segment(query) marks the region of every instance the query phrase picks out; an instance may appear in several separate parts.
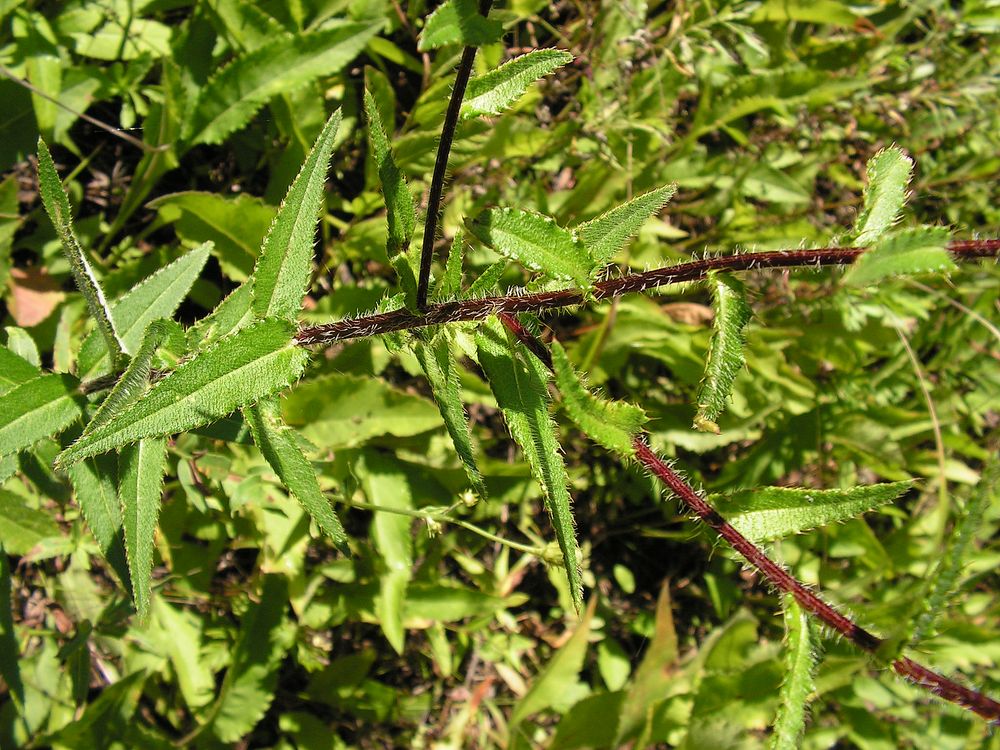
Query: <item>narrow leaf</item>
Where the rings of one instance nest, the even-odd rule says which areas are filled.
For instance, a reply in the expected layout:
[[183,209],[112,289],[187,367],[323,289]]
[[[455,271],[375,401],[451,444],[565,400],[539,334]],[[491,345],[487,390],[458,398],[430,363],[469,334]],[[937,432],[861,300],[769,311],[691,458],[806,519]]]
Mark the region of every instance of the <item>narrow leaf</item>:
[[631,457],[634,452],[632,444],[647,419],[642,409],[630,403],[605,399],[594,395],[582,382],[560,342],[553,341],[552,351],[556,382],[562,395],[567,413],[579,429],[600,445],[625,457]]
[[[172,317],[194,283],[198,279],[210,253],[211,243],[205,243],[182,256],[145,279],[127,292],[112,305],[112,318],[116,323],[127,353],[133,354],[141,343],[147,327],[155,320]],[[83,381],[110,370],[110,363],[104,342],[94,331],[83,341],[78,362],[78,373]]]
[[413,197],[402,174],[394,161],[389,141],[377,105],[367,89],[364,94],[364,104],[369,130],[369,145],[372,150],[382,187],[387,213],[388,232],[387,237],[387,254],[390,259],[409,248],[415,225],[415,213]]
[[187,346],[190,351],[201,350],[227,335],[236,332],[254,320],[252,311],[253,295],[253,282],[251,278],[235,289],[221,301],[211,313],[200,320],[187,331]]
[[481,46],[499,41],[504,29],[499,21],[486,18],[479,13],[476,0],[448,0],[443,3],[427,18],[418,43],[418,51],[425,52],[450,44],[460,44],[466,46]]
[[435,299],[439,301],[445,301],[457,298],[461,291],[462,285],[462,273],[464,250],[464,233],[458,229],[453,239],[449,252],[444,273],[435,290]]
[[536,358],[523,356],[511,345],[499,323],[492,318],[481,326],[476,336],[480,364],[485,372],[509,429],[525,455],[536,479],[542,487],[545,504],[550,516],[562,554],[571,596],[578,611],[582,608],[582,583],[570,496],[567,487],[568,481],[554,424],[548,410],[549,395],[547,389],[548,372]]
[[104,557],[126,587],[131,587],[127,558],[125,553],[121,506],[118,494],[118,478],[117,461],[114,456],[97,456],[72,465],[67,472],[75,492],[76,501]]
[[6,554],[24,556],[30,555],[38,546],[47,540],[59,539],[62,535],[59,527],[50,513],[27,505],[25,498],[0,488],[0,535]]
[[77,392],[78,380],[67,374],[51,373],[41,375],[13,388],[0,397],[0,456],[12,454],[29,447],[42,438],[56,435],[81,416],[81,399]]
[[13,619],[12,581],[7,552],[2,542],[0,542],[0,674],[15,705],[19,712],[23,712],[25,705],[25,692],[20,670],[20,650]]
[[336,74],[363,50],[366,45],[380,30],[382,25],[381,21],[375,23],[346,22],[309,33],[279,36],[268,43],[235,59],[207,82],[201,89],[183,138],[190,145],[201,143],[215,144],[221,142],[231,133],[243,127],[266,102],[276,95],[289,93],[321,77]]
[[856,248],[870,245],[877,240],[895,223],[904,204],[906,196],[906,190],[913,173],[913,162],[899,147],[893,146],[876,153],[867,163],[867,184],[863,198],[863,208],[856,221],[853,232],[855,238],[853,244]]
[[85,298],[90,313],[95,320],[114,361],[120,360],[127,349],[116,329],[110,307],[100,284],[73,230],[72,215],[68,198],[63,188],[47,145],[40,137],[38,143],[38,169],[39,189],[46,212],[55,227],[68,260],[75,284]]
[[482,115],[498,115],[524,94],[527,89],[532,83],[574,60],[573,55],[566,51],[553,49],[542,49],[529,52],[504,63],[500,67],[470,81],[462,104],[461,114],[463,118],[470,118]]
[[737,530],[754,542],[768,541],[848,519],[895,500],[912,486],[909,480],[843,489],[816,490],[807,488],[767,487],[751,490],[743,490],[724,496],[716,496],[712,498],[720,512]]
[[148,615],[151,593],[151,576],[154,553],[154,538],[160,507],[166,452],[166,442],[164,438],[146,438],[123,449],[121,456],[122,469],[121,473],[120,496],[122,506],[125,543],[134,600],[140,623],[145,621]]
[[577,234],[599,265],[603,265],[610,261],[614,254],[621,250],[629,239],[634,236],[648,219],[659,213],[676,192],[676,185],[669,184],[636,197],[626,203],[612,209],[600,216],[577,227]]
[[304,367],[309,355],[293,343],[294,328],[285,321],[266,320],[247,327],[195,356],[152,387],[128,410],[116,416],[83,436],[58,457],[57,465],[66,465],[150,437],[162,437],[204,425],[280,390],[295,380]]
[[744,285],[732,276],[713,273],[708,278],[712,293],[714,314],[713,331],[706,362],[705,371],[697,397],[697,412],[693,424],[698,430],[720,434],[716,421],[730,399],[733,382],[744,364],[745,327],[752,317],[752,311],[747,303]]
[[335,138],[341,122],[341,112],[338,108],[329,118],[289,190],[264,241],[254,272],[253,311],[258,318],[279,318],[294,321],[298,314],[308,285],[314,253],[313,249],[326,178]]
[[430,383],[432,392],[456,451],[463,464],[467,476],[474,492],[485,500],[488,495],[474,455],[468,421],[461,399],[458,366],[452,348],[452,342],[447,332],[442,330],[432,337],[427,337],[416,345],[416,355]]
[[891,276],[925,273],[950,272],[958,268],[946,250],[950,237],[948,230],[943,227],[921,227],[894,233],[878,240],[872,249],[862,254],[844,275],[844,283],[853,286],[865,286]]
[[294,432],[282,422],[276,398],[266,398],[253,406],[244,408],[243,413],[250,427],[254,442],[284,485],[321,529],[345,555],[350,555],[348,539],[341,523],[319,486],[314,469],[296,442]]
[[40,375],[41,371],[35,366],[5,347],[0,346],[0,395],[7,392],[13,387],[24,383]]
[[492,264],[475,279],[464,296],[466,298],[478,298],[497,291],[500,280],[508,265],[507,261],[502,260]]
[[801,747],[801,741],[805,726],[808,702],[814,690],[813,673],[815,666],[814,645],[808,616],[791,596],[784,596],[784,616],[786,631],[786,664],[784,681],[779,695],[778,710],[769,745],[770,750],[796,750]]
[[481,241],[505,257],[517,260],[530,270],[543,272],[556,279],[573,281],[582,288],[589,288],[595,264],[588,250],[573,233],[560,227],[549,217],[517,209],[507,208],[486,209],[473,221],[468,224],[470,231]]

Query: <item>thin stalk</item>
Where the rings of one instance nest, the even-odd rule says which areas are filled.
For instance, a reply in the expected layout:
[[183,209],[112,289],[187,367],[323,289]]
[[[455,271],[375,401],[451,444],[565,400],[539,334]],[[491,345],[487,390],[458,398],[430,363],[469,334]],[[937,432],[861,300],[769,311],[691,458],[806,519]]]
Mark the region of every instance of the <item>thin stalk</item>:
[[[729,523],[679,475],[650,449],[648,433],[640,433],[633,442],[635,457],[649,473],[661,480],[691,512],[710,527],[771,583],[781,593],[792,596],[801,607],[862,650],[877,655],[884,641],[860,626],[835,609],[793,576]],[[948,701],[972,711],[983,718],[995,722],[1000,721],[1000,704],[980,692],[968,688],[905,657],[900,657],[891,662],[891,667],[898,675]],[[511,315],[499,317],[512,333],[533,353],[546,347]],[[545,357],[539,357],[551,369],[551,357],[545,349]]]
[[[428,196],[428,203],[421,250],[416,302],[417,308],[423,311],[427,306],[427,302],[431,265],[449,156],[453,141],[466,88],[471,75],[472,67],[477,50],[476,46],[466,46],[457,69],[456,79],[443,124]],[[492,4],[492,0],[479,0],[479,15],[487,15]]]
[[[574,288],[530,294],[490,297],[437,303],[425,307],[421,313],[413,313],[403,308],[387,312],[301,328],[296,337],[299,345],[327,345],[340,341],[447,323],[484,320],[491,315],[529,312],[538,314],[551,310],[584,304],[584,293]],[[848,265],[864,252],[865,248],[828,247],[808,250],[783,250],[709,258],[629,275],[595,284],[590,297],[597,302],[673,284],[703,279],[711,271],[744,271],[760,269]],[[1000,239],[954,241],[947,247],[956,260],[967,260],[1000,255]]]

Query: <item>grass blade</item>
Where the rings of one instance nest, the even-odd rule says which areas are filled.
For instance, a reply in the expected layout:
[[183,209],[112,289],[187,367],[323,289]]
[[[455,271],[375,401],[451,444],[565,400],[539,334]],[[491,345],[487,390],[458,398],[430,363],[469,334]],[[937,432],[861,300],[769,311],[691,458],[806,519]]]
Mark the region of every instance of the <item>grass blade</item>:
[[327,173],[335,139],[341,122],[341,112],[338,108],[328,119],[299,173],[291,185],[264,241],[261,252],[254,270],[253,311],[258,318],[278,318],[294,321],[298,315],[308,284],[313,260],[315,235]]
[[553,49],[542,49],[529,52],[504,63],[500,67],[470,81],[462,104],[461,115],[465,119],[483,115],[499,115],[514,102],[523,95],[531,84],[562,66],[566,65],[573,61],[573,55],[566,51]]
[[582,582],[570,495],[567,489],[568,481],[554,424],[548,410],[549,396],[546,385],[549,372],[533,357],[524,357],[509,343],[504,330],[496,320],[492,318],[478,330],[476,337],[480,363],[487,375],[490,385],[510,430],[526,457],[536,479],[542,487],[544,500],[552,522],[563,558],[571,597],[578,612],[582,607]]
[[265,320],[250,326],[196,355],[153,386],[127,411],[116,416],[83,436],[59,456],[56,464],[63,466],[146,438],[166,436],[207,424],[284,388],[299,376],[309,356],[292,342],[294,328],[285,321]]
[[329,536],[340,551],[347,555],[351,555],[347,536],[339,519],[319,486],[314,469],[296,442],[294,431],[283,424],[276,399],[267,398],[243,411],[255,443],[282,483],[302,506],[323,532]]

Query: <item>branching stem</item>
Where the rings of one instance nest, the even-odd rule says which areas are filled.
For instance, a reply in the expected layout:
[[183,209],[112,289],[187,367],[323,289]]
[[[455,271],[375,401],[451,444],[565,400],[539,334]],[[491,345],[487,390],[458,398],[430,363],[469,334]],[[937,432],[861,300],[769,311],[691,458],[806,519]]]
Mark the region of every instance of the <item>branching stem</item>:
[[[296,337],[300,345],[328,345],[340,341],[447,323],[484,320],[491,315],[529,312],[538,314],[551,310],[583,304],[586,300],[583,293],[575,288],[529,294],[500,296],[444,302],[427,306],[418,315],[402,308],[393,311],[301,328]],[[783,250],[709,258],[628,275],[595,284],[591,294],[592,300],[601,301],[677,283],[700,280],[713,270],[743,271],[773,268],[815,267],[851,264],[866,248],[830,247],[806,250]],[[1000,256],[1000,239],[952,241],[948,249],[958,261]]]
[[[428,203],[421,250],[417,290],[416,305],[419,310],[424,310],[427,306],[428,291],[432,259],[449,156],[457,126],[463,100],[477,50],[476,46],[466,46],[463,51],[442,129],[428,196]],[[487,15],[492,4],[492,0],[479,0],[479,15]]]

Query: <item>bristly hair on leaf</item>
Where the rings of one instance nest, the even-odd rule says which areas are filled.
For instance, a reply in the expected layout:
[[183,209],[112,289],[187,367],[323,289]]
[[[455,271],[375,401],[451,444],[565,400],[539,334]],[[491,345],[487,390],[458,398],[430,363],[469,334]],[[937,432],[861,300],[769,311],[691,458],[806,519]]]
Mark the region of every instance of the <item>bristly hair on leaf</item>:
[[469,83],[462,105],[461,116],[465,119],[483,115],[498,115],[523,95],[529,86],[537,80],[574,60],[573,55],[563,50],[544,49],[532,51],[503,63],[500,67],[472,79]]
[[877,153],[868,161],[866,176],[867,182],[863,198],[863,208],[855,223],[853,231],[855,248],[870,246],[891,228],[898,218],[906,199],[906,190],[912,176],[914,163],[899,147],[894,145]]
[[602,266],[609,262],[614,254],[622,249],[630,238],[634,236],[646,221],[660,212],[676,192],[676,185],[671,183],[642,194],[623,204],[611,209],[600,216],[580,225],[576,229],[578,235],[589,250],[598,265]]

